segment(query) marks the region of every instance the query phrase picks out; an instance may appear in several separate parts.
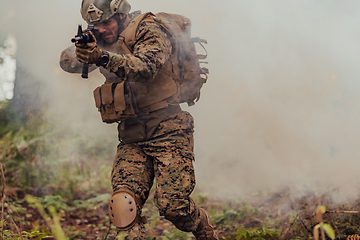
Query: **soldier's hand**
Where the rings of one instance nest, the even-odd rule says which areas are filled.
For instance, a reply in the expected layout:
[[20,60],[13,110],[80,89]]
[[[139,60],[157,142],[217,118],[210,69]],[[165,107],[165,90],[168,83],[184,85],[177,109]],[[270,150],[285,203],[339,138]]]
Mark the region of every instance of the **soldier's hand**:
[[85,64],[94,64],[98,63],[98,61],[101,55],[102,55],[102,51],[97,45],[95,37],[91,31],[89,32],[91,41],[89,42],[85,45],[77,43],[76,45],[76,49],[75,51],[77,60]]

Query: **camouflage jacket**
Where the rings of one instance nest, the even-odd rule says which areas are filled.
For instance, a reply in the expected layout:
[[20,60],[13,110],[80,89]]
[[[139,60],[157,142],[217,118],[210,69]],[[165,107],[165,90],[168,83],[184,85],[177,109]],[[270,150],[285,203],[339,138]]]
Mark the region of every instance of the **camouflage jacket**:
[[[171,52],[172,48],[171,43],[168,37],[156,23],[145,22],[141,22],[136,32],[134,50],[132,54],[118,54],[113,52],[109,52],[110,58],[109,64],[107,65],[105,69],[115,74],[120,80],[131,81],[145,81],[154,77],[165,63],[168,61],[171,56]],[[83,64],[76,59],[75,52],[75,46],[72,46],[61,52],[60,65],[63,70],[72,73],[81,73]],[[140,14],[136,12],[129,15],[132,19]],[[94,64],[88,69],[91,71],[97,68]]]

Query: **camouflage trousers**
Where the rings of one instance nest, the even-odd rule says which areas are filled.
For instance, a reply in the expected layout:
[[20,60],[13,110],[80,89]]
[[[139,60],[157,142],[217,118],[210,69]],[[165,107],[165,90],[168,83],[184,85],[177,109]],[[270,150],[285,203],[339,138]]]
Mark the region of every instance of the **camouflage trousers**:
[[[116,158],[114,162],[111,178],[113,191],[124,189],[134,192],[136,197],[140,198],[144,204],[148,197],[154,181],[155,180],[156,185],[154,197],[154,202],[159,211],[160,215],[170,221],[179,229],[183,231],[190,232],[195,231],[200,222],[200,210],[190,196],[195,186],[195,176],[193,163],[194,159],[193,146],[194,148],[193,133],[193,118],[188,112],[182,111],[169,117],[162,121],[149,140],[135,143],[128,144],[120,143],[118,146]],[[138,223],[128,230],[126,239],[146,239],[145,227],[142,223]],[[141,215],[141,210],[139,207],[138,211]]]

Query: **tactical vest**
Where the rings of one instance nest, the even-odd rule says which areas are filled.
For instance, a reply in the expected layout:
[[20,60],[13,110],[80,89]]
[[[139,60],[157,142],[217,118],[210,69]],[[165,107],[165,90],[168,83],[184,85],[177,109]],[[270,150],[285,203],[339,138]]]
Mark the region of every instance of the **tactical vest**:
[[[94,95],[96,106],[99,110],[101,114],[103,122],[110,123],[121,121],[150,113],[156,110],[167,107],[171,103],[179,103],[179,83],[175,80],[179,75],[179,70],[176,51],[173,49],[171,57],[153,78],[143,82],[124,81],[115,74],[110,72],[104,68],[100,68],[101,73],[105,76],[106,80],[104,84],[94,90]],[[135,43],[135,39],[136,31],[140,22],[146,21],[151,22],[156,22],[156,18],[154,14],[150,13],[145,13],[132,20],[127,27],[121,34],[117,42],[103,49],[105,50],[120,54],[132,54]]]

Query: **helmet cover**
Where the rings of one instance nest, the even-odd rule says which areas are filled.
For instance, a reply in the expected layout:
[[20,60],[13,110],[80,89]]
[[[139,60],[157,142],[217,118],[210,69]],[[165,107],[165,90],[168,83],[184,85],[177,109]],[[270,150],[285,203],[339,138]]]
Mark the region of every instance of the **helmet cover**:
[[114,14],[119,13],[128,14],[131,8],[130,4],[125,0],[82,0],[81,9],[81,14],[83,19],[89,24],[95,24],[100,23],[107,20],[113,16]]

